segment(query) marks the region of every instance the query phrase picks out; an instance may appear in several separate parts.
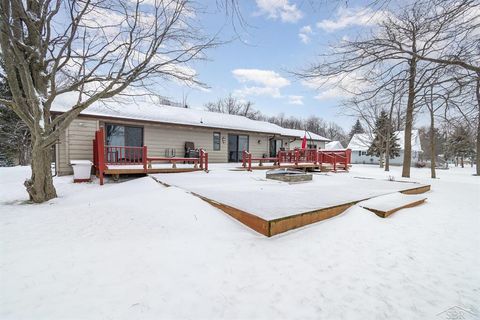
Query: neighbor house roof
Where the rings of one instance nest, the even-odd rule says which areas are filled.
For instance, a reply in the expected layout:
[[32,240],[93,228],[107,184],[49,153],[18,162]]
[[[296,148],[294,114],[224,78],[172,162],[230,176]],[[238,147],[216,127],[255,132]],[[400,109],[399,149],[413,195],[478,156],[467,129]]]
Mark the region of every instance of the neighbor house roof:
[[292,129],[282,128],[283,133],[282,135],[295,137],[298,138],[302,138],[306,135],[307,140],[324,141],[330,141],[330,139],[324,137],[309,131],[296,129]]
[[[81,112],[81,115],[85,115],[114,118],[145,121],[202,127],[247,131],[274,134],[298,138],[303,138],[305,130],[296,130],[283,128],[275,124],[264,121],[259,121],[250,119],[243,116],[212,112],[194,109],[160,105],[144,99],[141,102],[130,99],[122,99],[120,100],[108,100],[94,103],[85,110]],[[51,109],[54,112],[67,112],[76,101],[75,95],[69,94],[64,94],[57,97],[54,102]],[[330,140],[315,134],[311,133],[313,140],[319,140],[328,141]]]
[[342,144],[338,141],[331,141],[325,145],[325,149],[328,150],[340,150],[345,149]]
[[[363,134],[354,134],[347,148],[356,151],[367,151],[369,148],[374,138],[368,133]],[[412,130],[412,137],[411,141],[412,145],[412,151],[422,152],[419,134],[417,130]],[[397,131],[393,134],[398,138],[397,142],[399,145],[401,150],[404,150],[404,137],[405,131]]]

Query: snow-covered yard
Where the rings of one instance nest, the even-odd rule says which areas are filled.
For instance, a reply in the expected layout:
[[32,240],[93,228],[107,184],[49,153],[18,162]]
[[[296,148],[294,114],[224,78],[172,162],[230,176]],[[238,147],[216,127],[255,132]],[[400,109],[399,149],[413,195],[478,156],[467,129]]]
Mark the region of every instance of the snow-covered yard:
[[[181,189],[164,187],[147,177],[116,184],[73,184],[70,177],[54,178],[60,197],[42,205],[25,204],[26,194],[21,183],[29,173],[27,168],[0,168],[0,319],[253,319],[295,318],[305,319],[444,319],[447,314],[441,312],[456,306],[468,311],[461,314],[466,319],[480,317],[480,218],[480,181],[471,168],[456,168],[438,173],[440,179],[430,180],[428,169],[413,169],[412,175],[417,181],[433,185],[426,204],[398,212],[385,220],[357,206],[334,218],[271,238],[255,233],[227,215]],[[390,174],[400,178],[400,167],[387,174],[376,167],[355,165],[349,175],[384,178]],[[226,168],[212,166],[212,172]]]

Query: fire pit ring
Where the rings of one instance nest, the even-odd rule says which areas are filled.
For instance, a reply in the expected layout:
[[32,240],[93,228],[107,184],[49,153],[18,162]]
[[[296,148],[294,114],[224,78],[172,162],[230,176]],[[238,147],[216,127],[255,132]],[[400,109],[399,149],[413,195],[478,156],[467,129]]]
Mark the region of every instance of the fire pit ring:
[[284,168],[282,169],[276,169],[270,170],[266,172],[266,178],[290,183],[312,181],[313,175],[297,169]]

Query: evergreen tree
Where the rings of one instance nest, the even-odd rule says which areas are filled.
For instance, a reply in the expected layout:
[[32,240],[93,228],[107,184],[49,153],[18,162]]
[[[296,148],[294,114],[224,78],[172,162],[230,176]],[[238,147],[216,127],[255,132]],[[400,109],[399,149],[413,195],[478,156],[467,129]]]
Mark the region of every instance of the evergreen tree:
[[365,133],[365,131],[362,126],[359,120],[357,119],[356,123],[353,126],[349,134],[350,141],[354,134],[358,134]]
[[[385,155],[391,158],[399,156],[400,147],[397,141],[397,137],[393,133],[394,131],[393,126],[386,112],[382,111],[377,119],[376,119],[374,131],[374,139],[372,143],[367,152],[367,155],[380,157],[380,166],[383,166],[383,158]],[[387,148],[389,154],[387,155]]]
[[475,145],[472,140],[469,131],[464,127],[460,125],[454,132],[447,140],[447,152],[448,156],[452,158],[459,159],[462,167],[464,167],[464,159],[469,158],[472,162],[475,158],[476,154],[475,149]]
[[[23,121],[17,116],[15,112],[3,105],[0,105],[0,166],[13,166],[16,162],[21,165],[27,165],[30,160],[30,147],[31,138],[29,129]],[[6,96],[10,96],[10,91],[6,79],[0,74],[0,95],[4,97]],[[0,67],[3,67],[1,60],[0,62]]]

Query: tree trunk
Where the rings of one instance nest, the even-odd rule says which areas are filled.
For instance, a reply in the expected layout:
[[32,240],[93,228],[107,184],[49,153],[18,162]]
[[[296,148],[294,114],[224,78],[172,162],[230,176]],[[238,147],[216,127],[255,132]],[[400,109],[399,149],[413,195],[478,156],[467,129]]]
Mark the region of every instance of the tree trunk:
[[388,173],[389,169],[389,165],[390,165],[389,161],[390,157],[389,155],[390,151],[389,152],[389,147],[387,146],[386,154],[385,159],[385,171],[387,171]]
[[383,153],[381,153],[379,159],[379,167],[381,168],[385,167],[383,165],[383,157],[384,157]]
[[385,156],[385,171],[389,171],[390,159],[390,129],[387,129],[386,139]]
[[435,146],[435,137],[434,126],[434,122],[433,105],[430,111],[430,118],[431,122],[430,131],[430,142],[431,162],[431,178],[436,178],[436,172],[435,167],[436,163]]
[[464,158],[462,155],[460,158],[461,168],[464,168]]
[[25,185],[31,201],[36,203],[40,203],[51,199],[57,197],[56,191],[53,182],[51,170],[51,147],[46,148],[35,142],[32,147],[32,158],[31,167],[32,173],[30,179],[25,181]]
[[392,119],[394,106],[395,106],[395,99],[397,91],[396,82],[395,83],[394,90],[391,102],[390,110],[389,115],[389,120],[388,118],[389,123],[387,127],[386,138],[386,150],[385,155],[386,153],[385,164],[385,171],[389,172],[390,160],[390,144],[391,134],[392,134],[391,130],[393,127]]
[[410,177],[411,157],[411,148],[412,150],[411,141],[412,132],[415,92],[416,62],[415,57],[410,60],[409,74],[408,97],[406,113],[406,119],[404,141],[404,156],[402,172],[402,177]]
[[476,145],[476,175],[480,177],[480,124],[480,72],[477,72],[476,87],[476,94],[478,111],[477,120],[477,126]]
[[24,166],[26,166],[30,164],[31,155],[30,152],[30,145],[28,142],[28,145],[23,145],[18,147],[19,149],[18,153],[18,157],[19,165]]

